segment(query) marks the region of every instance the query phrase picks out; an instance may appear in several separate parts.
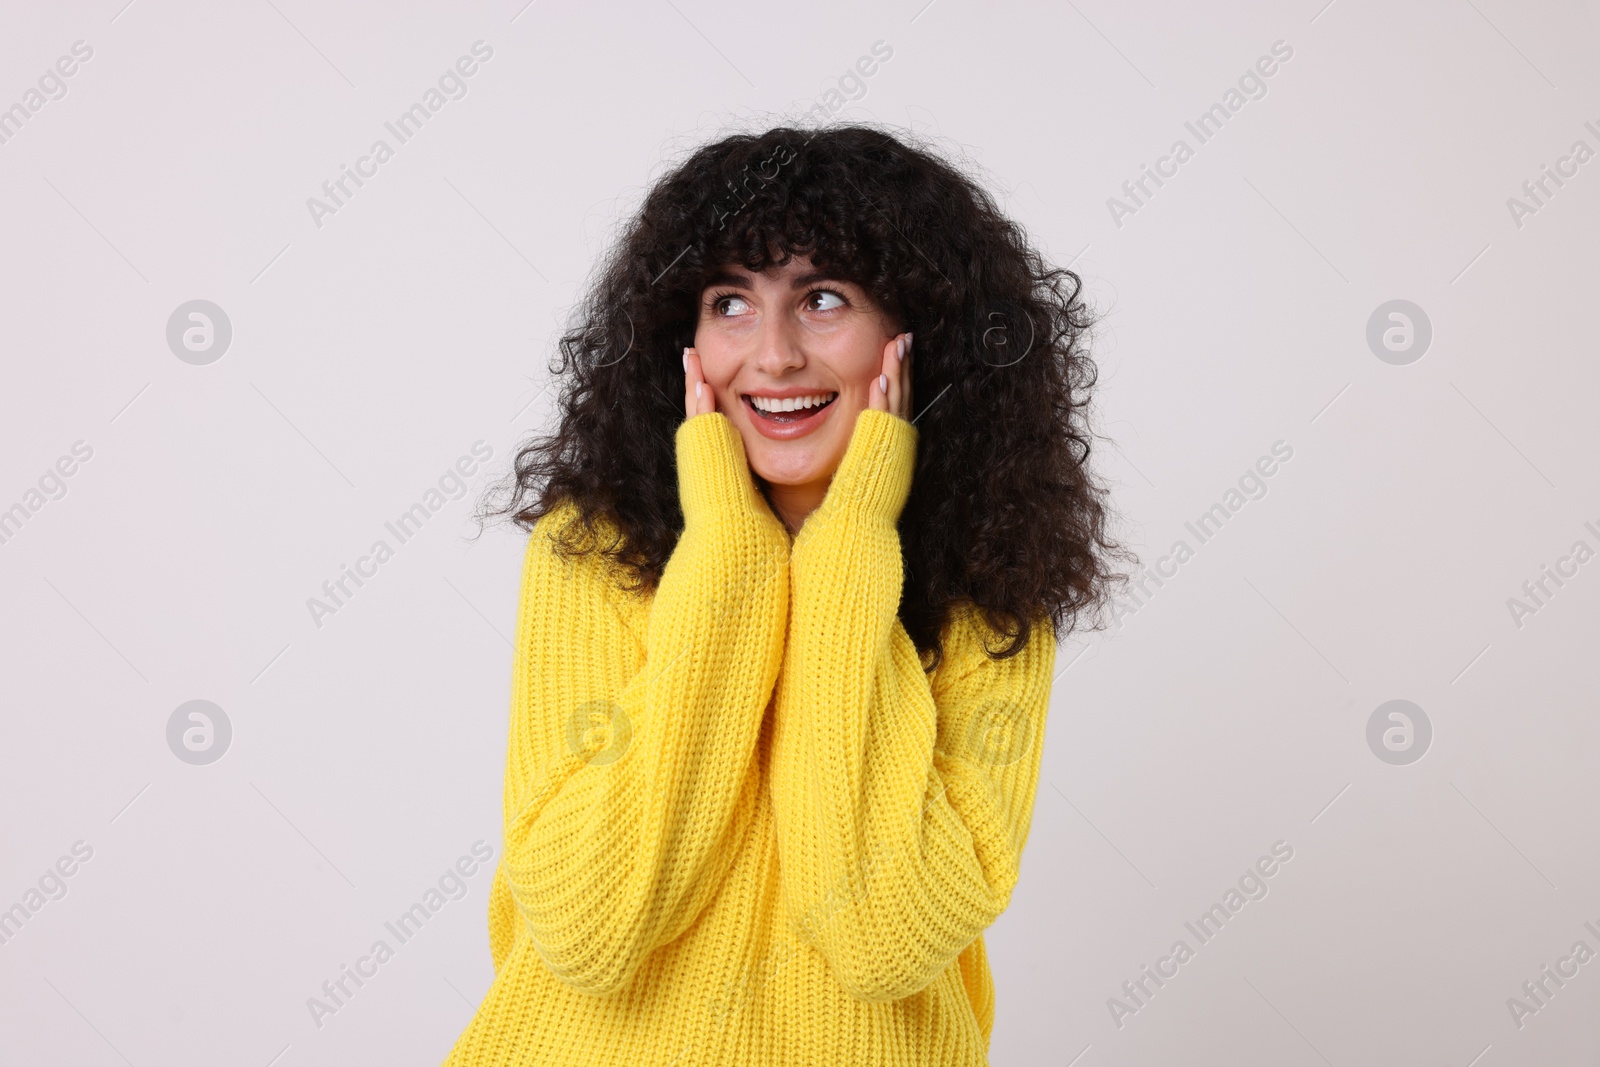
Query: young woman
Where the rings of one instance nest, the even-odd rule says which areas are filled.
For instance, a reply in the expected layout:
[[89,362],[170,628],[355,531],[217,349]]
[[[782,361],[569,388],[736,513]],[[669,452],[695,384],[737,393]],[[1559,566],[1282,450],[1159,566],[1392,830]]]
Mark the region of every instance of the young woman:
[[653,187],[561,344],[565,382],[558,430],[519,452],[506,513],[531,530],[523,573],[504,793],[504,847],[490,892],[489,937],[496,979],[446,1061],[447,1065],[985,1065],[995,1006],[982,933],[1008,905],[1031,824],[1058,638],[1107,603],[1119,546],[1105,538],[1104,490],[1088,471],[1090,363],[1077,276],[1048,267],[978,185],[944,161],[887,133],[857,126],[733,136],[704,147]]

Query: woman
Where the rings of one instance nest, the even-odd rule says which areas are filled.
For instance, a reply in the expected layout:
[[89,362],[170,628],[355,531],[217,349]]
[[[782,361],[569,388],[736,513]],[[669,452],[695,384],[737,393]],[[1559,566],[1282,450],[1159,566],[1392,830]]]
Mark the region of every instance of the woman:
[[701,148],[651,190],[561,345],[566,382],[558,431],[521,451],[506,512],[531,529],[522,584],[505,786],[503,853],[490,889],[490,942],[496,978],[446,1064],[984,1065],[994,1000],[981,932],[1008,906],[1031,822],[1058,636],[1107,602],[1115,545],[1104,538],[1103,490],[1088,472],[1087,403],[1095,372],[1079,341],[1086,327],[1076,275],[1046,266],[984,192],[948,164],[885,133],[859,126],[734,136]]

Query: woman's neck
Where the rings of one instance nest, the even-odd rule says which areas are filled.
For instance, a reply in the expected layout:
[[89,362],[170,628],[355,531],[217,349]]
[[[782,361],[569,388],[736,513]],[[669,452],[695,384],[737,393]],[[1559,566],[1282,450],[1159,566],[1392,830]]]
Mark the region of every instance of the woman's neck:
[[826,495],[827,484],[783,485],[772,484],[758,478],[757,482],[769,506],[787,529],[791,539],[796,535],[809,515],[819,507]]

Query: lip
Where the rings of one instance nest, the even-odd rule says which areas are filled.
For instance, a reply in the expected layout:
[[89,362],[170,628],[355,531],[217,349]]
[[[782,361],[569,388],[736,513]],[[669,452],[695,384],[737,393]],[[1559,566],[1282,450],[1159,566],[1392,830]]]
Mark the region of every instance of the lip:
[[785,399],[802,396],[831,393],[837,393],[834,389],[823,387],[808,387],[796,385],[782,388],[766,388],[747,391],[740,395],[747,395],[775,399]]
[[[838,402],[838,391],[793,387],[780,390],[760,390],[740,395],[740,401],[744,405],[748,418],[758,432],[769,439],[786,440],[804,436],[812,432],[826,420]],[[815,394],[823,392],[834,392],[835,396],[833,401],[801,418],[781,423],[770,420],[756,410],[748,397],[753,395],[765,398],[782,399]]]

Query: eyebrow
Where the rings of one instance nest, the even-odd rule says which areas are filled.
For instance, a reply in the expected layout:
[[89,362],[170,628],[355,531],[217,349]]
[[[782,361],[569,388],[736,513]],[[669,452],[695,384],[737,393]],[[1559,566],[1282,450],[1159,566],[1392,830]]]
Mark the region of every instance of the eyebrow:
[[[753,287],[753,278],[748,274],[723,269],[714,273],[706,279],[703,288],[728,285],[749,288]],[[822,271],[812,270],[797,276],[791,280],[791,286],[798,288],[822,281],[848,282],[848,280]]]

